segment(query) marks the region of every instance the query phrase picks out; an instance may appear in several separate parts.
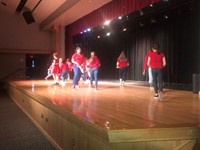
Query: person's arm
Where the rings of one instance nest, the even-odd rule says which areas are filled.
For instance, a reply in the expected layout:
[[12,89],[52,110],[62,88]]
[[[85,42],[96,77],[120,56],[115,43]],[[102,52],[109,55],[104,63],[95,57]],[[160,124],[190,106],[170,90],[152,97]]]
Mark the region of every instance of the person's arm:
[[147,62],[147,66],[150,66],[151,57],[148,56]]
[[79,66],[79,64],[74,60],[73,55],[71,61],[74,65],[75,64]]
[[162,60],[163,62],[163,67],[167,66],[166,65],[166,58],[164,56]]
[[148,56],[146,54],[143,67],[143,75],[147,74],[146,73],[146,70],[147,66]]
[[117,60],[116,64],[116,68],[119,68],[119,60]]
[[127,58],[127,68],[129,66],[129,62]]

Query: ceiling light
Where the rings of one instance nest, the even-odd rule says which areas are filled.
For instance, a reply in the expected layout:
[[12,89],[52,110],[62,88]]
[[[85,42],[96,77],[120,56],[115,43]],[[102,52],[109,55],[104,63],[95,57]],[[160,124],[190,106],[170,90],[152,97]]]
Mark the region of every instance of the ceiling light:
[[83,34],[83,32],[80,32],[80,34]]
[[124,28],[123,31],[126,31],[128,29]]
[[150,4],[150,7],[153,7],[153,4]]
[[105,35],[110,36],[111,33],[109,32]]
[[109,25],[110,24],[110,20],[106,20],[108,21],[105,21],[104,25]]
[[122,16],[120,16],[117,18],[121,20],[122,18]]
[[100,37],[101,36],[97,36],[98,40]]
[[163,18],[168,19],[168,16],[166,15],[163,16],[165,17]]
[[86,30],[90,32],[91,30],[91,28],[89,28]]

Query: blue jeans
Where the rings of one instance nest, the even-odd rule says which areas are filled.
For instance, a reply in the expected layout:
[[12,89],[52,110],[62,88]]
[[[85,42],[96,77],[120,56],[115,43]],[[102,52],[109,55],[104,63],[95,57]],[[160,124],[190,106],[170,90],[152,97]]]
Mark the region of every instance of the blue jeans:
[[90,79],[90,83],[91,87],[93,83],[93,78],[95,81],[95,85],[97,88],[98,82],[98,68],[91,68],[90,71],[90,75],[91,75]]
[[68,70],[62,70],[61,76],[63,83],[67,78],[67,76],[69,72]]
[[119,78],[123,80],[121,81],[126,81],[127,71],[127,67],[122,67],[124,68],[120,68],[119,71]]
[[78,83],[80,79],[81,75],[81,70],[80,72],[79,66],[78,68],[75,64],[73,67],[74,76],[73,79],[73,85],[78,85]]
[[150,68],[148,68],[148,72],[149,80],[149,84],[152,84],[153,82],[152,69]]
[[154,68],[152,68],[153,83],[155,93],[158,93],[158,89],[159,87],[159,91],[162,92],[163,90],[163,80],[162,69]]

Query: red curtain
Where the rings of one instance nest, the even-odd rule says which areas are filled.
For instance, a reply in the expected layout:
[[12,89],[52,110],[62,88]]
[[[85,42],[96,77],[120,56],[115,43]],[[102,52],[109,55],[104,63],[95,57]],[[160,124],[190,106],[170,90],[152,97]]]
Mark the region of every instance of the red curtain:
[[111,20],[116,18],[119,16],[123,16],[132,12],[136,11],[149,5],[161,1],[159,0],[112,0],[112,1],[98,9],[89,14],[85,16],[73,23],[67,26],[66,29],[68,31],[68,35],[66,36],[67,40],[66,48],[68,53],[68,56],[71,56],[73,52],[72,48],[73,40],[73,36],[79,33],[85,29],[95,27],[103,24],[105,20]]

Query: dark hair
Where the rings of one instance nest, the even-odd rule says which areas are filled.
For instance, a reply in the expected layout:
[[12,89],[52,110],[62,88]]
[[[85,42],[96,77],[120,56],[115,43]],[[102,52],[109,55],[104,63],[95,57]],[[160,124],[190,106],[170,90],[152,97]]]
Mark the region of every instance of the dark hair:
[[153,49],[159,50],[159,44],[155,43],[156,44],[152,44],[154,45],[150,48]]
[[160,53],[159,47],[160,49],[159,44],[156,43],[155,42],[151,48],[151,52],[153,48],[154,49],[157,50],[157,54],[161,54]]

